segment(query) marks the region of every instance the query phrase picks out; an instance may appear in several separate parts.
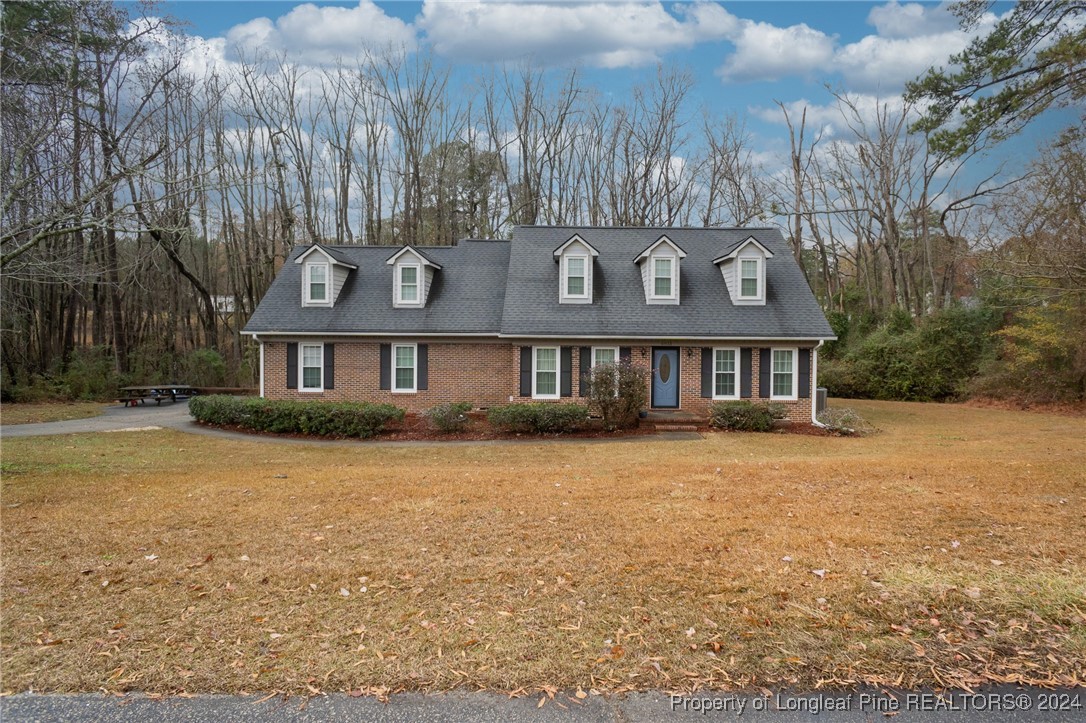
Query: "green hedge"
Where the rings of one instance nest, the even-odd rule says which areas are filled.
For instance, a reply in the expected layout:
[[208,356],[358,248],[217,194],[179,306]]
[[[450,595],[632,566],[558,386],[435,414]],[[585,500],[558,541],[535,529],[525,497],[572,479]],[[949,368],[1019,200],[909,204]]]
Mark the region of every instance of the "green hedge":
[[771,431],[774,419],[783,419],[787,414],[787,408],[780,403],[756,404],[749,401],[727,401],[710,404],[710,424],[715,427],[736,431],[755,431],[762,432]]
[[207,424],[237,426],[252,430],[279,433],[296,433],[323,436],[368,438],[380,433],[391,422],[402,422],[405,413],[403,409],[387,404],[310,401],[275,401],[252,397],[246,398],[221,395],[194,396],[189,403],[190,414],[199,421]]
[[505,431],[527,433],[558,433],[575,431],[588,423],[589,409],[584,405],[572,403],[524,403],[491,407],[487,416],[489,422],[494,428]]

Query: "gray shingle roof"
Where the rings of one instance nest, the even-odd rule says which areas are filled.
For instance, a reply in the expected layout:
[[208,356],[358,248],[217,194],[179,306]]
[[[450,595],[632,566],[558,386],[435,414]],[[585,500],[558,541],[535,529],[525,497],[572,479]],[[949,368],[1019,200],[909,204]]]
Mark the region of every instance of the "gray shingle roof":
[[[309,247],[296,247],[244,330],[253,333],[498,334],[513,336],[577,336],[678,338],[683,337],[789,339],[833,338],[833,333],[790,250],[777,229],[630,228],[517,226],[511,242],[467,240],[453,247],[426,247],[425,254],[443,268],[437,273],[424,309],[393,308],[393,272],[385,263],[391,251],[387,246],[350,246],[330,247],[343,261],[359,266],[351,273],[333,308],[303,308],[300,302],[301,266],[291,262]],[[712,261],[752,235],[775,254],[765,262],[767,295],[766,306],[735,306],[731,301],[721,273]],[[664,234],[689,255],[680,264],[680,305],[646,305],[640,269],[631,259]],[[600,252],[594,266],[594,304],[559,304],[559,268],[552,251],[576,233]]]
[[[514,230],[501,332],[506,335],[550,335],[664,337],[742,337],[776,339],[795,338],[830,338],[834,335],[803,274],[777,228],[716,229],[688,228],[599,228],[523,226]],[[768,302],[763,306],[733,306],[715,258],[751,235],[775,254],[765,262]],[[664,234],[689,255],[680,264],[680,305],[646,305],[640,268],[630,260]],[[559,269],[550,252],[575,232],[600,251],[594,269],[594,299],[591,305],[559,304]]]
[[279,332],[425,334],[460,333],[497,333],[500,325],[510,247],[509,242],[468,240],[451,247],[426,247],[425,254],[444,268],[436,273],[425,308],[393,308],[393,269],[385,263],[392,250],[387,246],[339,246],[330,248],[344,260],[359,267],[351,271],[333,308],[301,307],[302,266],[292,261],[309,246],[295,247],[245,328],[246,332],[259,333]]

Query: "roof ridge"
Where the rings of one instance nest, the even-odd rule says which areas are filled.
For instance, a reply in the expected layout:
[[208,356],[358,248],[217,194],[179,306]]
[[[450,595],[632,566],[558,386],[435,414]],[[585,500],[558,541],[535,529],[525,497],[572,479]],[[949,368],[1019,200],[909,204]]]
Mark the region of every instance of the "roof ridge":
[[608,225],[536,224],[516,224],[514,228],[558,229],[562,228],[583,229],[630,230],[683,230],[706,231],[739,230],[779,230],[779,226],[702,226],[680,225],[665,226],[655,225],[622,226]]

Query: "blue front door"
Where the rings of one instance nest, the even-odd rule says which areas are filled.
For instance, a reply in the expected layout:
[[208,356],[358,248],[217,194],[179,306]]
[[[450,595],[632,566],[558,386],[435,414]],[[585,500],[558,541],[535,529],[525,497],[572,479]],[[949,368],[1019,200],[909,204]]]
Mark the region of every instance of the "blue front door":
[[677,348],[653,348],[652,389],[652,407],[675,408],[679,406],[678,384],[679,372],[678,363],[679,357]]

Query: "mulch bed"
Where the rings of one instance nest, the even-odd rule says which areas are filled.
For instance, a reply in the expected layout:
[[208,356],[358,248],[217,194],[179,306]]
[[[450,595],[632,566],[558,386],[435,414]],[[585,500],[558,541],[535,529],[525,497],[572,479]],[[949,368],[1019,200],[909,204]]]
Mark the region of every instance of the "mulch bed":
[[[423,415],[408,412],[402,424],[396,425],[370,439],[362,439],[342,437],[317,437],[321,439],[350,439],[361,442],[372,441],[464,441],[586,439],[620,439],[654,435],[658,433],[652,421],[644,422],[637,428],[612,431],[603,429],[599,420],[593,419],[586,428],[572,432],[541,434],[504,432],[492,428],[486,420],[485,412],[470,412],[468,428],[458,432],[443,432],[432,427]],[[216,425],[197,422],[203,426],[245,434],[290,439],[314,439],[314,435],[258,431],[235,425]],[[793,434],[824,437],[842,435],[810,424],[795,423],[772,430],[776,434]],[[699,424],[697,431],[702,434],[711,432],[726,433],[730,431]]]

